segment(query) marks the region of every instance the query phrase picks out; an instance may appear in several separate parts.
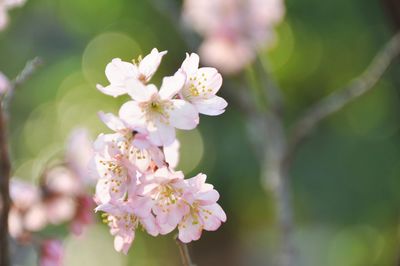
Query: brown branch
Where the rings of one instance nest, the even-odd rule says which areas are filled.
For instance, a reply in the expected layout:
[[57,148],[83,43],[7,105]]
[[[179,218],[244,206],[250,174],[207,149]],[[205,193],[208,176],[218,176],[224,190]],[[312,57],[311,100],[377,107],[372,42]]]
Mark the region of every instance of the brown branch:
[[8,213],[10,208],[9,185],[11,166],[8,149],[7,136],[6,138],[7,127],[6,118],[2,108],[0,108],[0,180],[1,202],[0,225],[0,265],[2,266],[6,266],[10,265],[9,257],[8,232]]
[[16,88],[25,82],[33,73],[41,63],[40,58],[36,58],[31,61],[29,61],[21,72],[11,83],[5,96],[1,99],[0,108],[0,189],[1,195],[0,224],[0,266],[10,266],[8,234],[8,216],[11,203],[9,191],[10,176],[11,170],[11,162],[9,152],[9,148],[7,135],[8,125],[7,121],[8,119],[7,109],[6,108],[9,103]]
[[298,121],[293,128],[289,137],[289,145],[287,153],[286,163],[290,163],[292,157],[299,144],[308,136],[317,125],[321,121],[327,117],[338,111],[362,95],[373,89],[376,84],[394,60],[400,53],[400,32],[391,37],[392,38],[385,46],[375,57],[369,66],[360,76],[355,79],[346,87],[331,94],[310,108],[305,113]]

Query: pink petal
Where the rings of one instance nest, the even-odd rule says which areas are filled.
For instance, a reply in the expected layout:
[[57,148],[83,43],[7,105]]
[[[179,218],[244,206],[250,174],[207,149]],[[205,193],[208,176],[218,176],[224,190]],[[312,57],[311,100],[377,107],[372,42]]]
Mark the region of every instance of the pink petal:
[[214,190],[206,191],[208,192],[199,193],[198,197],[197,195],[197,200],[199,200],[200,201],[202,205],[207,205],[212,204],[218,201],[220,195],[219,194],[216,190],[212,189]]
[[194,240],[198,240],[201,236],[202,230],[200,222],[198,220],[197,222],[193,220],[192,216],[188,216],[185,221],[181,224],[179,226],[179,233],[178,237],[182,242],[187,243],[188,243]]

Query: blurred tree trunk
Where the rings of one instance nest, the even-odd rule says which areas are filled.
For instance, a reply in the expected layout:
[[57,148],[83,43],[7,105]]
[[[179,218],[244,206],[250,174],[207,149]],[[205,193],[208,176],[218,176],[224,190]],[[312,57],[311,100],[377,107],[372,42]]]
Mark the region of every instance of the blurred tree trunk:
[[381,0],[381,1],[388,16],[394,25],[394,26],[396,30],[400,29],[400,1],[398,0]]

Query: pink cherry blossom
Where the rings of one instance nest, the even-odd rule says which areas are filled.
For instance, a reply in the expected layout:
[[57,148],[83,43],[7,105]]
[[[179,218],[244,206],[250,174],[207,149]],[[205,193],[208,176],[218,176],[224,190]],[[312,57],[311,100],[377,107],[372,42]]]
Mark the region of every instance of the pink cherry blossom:
[[148,83],[158,68],[163,56],[168,52],[165,51],[159,52],[155,47],[149,55],[140,60],[138,64],[135,63],[125,62],[118,58],[113,59],[106,67],[106,75],[110,83],[106,88],[100,85],[96,85],[98,89],[105,94],[116,97],[124,94],[128,93],[128,89],[135,85],[137,81],[144,83]]
[[43,241],[40,248],[39,261],[39,265],[42,266],[61,266],[63,265],[63,261],[64,251],[61,241],[54,239],[48,239]]
[[217,230],[220,227],[221,223],[226,221],[226,214],[217,203],[219,196],[218,192],[214,189],[212,185],[205,183],[206,175],[200,174],[190,179],[186,180],[190,193],[185,193],[185,199],[190,208],[190,210],[183,218],[178,227],[179,231],[179,238],[182,242],[187,243],[200,238],[202,230],[213,231]]
[[135,237],[135,230],[141,225],[150,235],[157,236],[158,234],[158,228],[155,221],[154,216],[151,215],[150,202],[147,198],[136,198],[132,200],[127,200],[111,203],[101,204],[95,210],[104,212],[103,217],[105,217],[104,222],[107,223],[110,228],[110,232],[114,237],[114,248],[119,252],[127,253]]
[[174,76],[164,78],[159,92],[153,84],[148,85],[144,85],[138,82],[129,93],[133,100],[123,104],[119,112],[120,118],[132,127],[144,127],[149,133],[150,140],[157,146],[171,145],[175,138],[175,128],[187,130],[194,129],[199,122],[199,118],[198,113],[194,106],[185,100],[174,98],[183,87],[187,77],[179,70]]
[[183,196],[185,189],[184,177],[182,172],[171,172],[168,168],[164,167],[157,170],[154,174],[145,176],[145,180],[142,180],[142,183],[138,190],[139,195],[150,197],[153,201],[152,210],[156,217],[157,224],[159,225],[161,234],[165,234],[169,233],[176,228],[176,227],[181,220],[183,216],[189,212],[189,208],[185,202]]
[[191,55],[187,54],[186,58],[182,64],[181,68],[185,73],[187,78],[184,86],[181,91],[182,98],[193,104],[200,113],[208,115],[218,115],[224,112],[227,105],[227,102],[222,98],[216,95],[222,84],[222,77],[215,68],[205,67],[199,68],[199,56],[193,52]]
[[184,20],[205,38],[204,42],[201,46],[199,51],[205,63],[216,67],[221,71],[228,74],[234,74],[242,70],[245,66],[253,61],[256,56],[258,50],[272,43],[274,39],[274,26],[281,21],[284,15],[284,7],[283,0],[205,0],[201,1],[193,0],[185,0],[183,14]]

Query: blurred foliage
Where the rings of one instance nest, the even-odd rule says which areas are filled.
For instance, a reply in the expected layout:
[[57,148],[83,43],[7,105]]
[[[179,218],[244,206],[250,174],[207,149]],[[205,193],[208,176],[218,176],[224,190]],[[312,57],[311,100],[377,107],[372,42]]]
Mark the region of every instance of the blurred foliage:
[[[106,84],[104,66],[114,57],[130,60],[148,52],[154,47],[169,51],[156,76],[157,83],[163,75],[171,74],[179,66],[187,51],[184,40],[168,16],[153,5],[153,1],[103,0],[29,0],[24,8],[12,10],[10,27],[0,34],[0,70],[13,78],[28,59],[41,55],[46,66],[18,91],[12,106],[11,135],[15,175],[35,182],[45,162],[63,149],[66,138],[72,129],[79,126],[88,127],[94,136],[108,130],[96,117],[99,110],[116,113],[119,107],[127,98],[114,99],[101,94],[95,88],[96,83]],[[298,265],[321,266],[392,265],[399,251],[398,233],[400,201],[400,168],[399,101],[400,67],[395,65],[373,91],[325,121],[299,151],[291,173],[298,228],[296,235],[302,256]],[[287,19],[279,26],[275,48],[261,54],[270,63],[273,74],[283,89],[287,106],[286,118],[289,124],[308,106],[320,98],[341,87],[364,70],[374,55],[390,36],[391,30],[379,1],[347,0],[326,1],[308,0],[301,1],[287,0]],[[200,171],[209,175],[209,180],[221,193],[221,204],[228,212],[228,222],[217,232],[204,234],[203,238],[192,245],[194,260],[201,265],[264,265],[275,249],[274,215],[272,197],[264,192],[261,186],[259,165],[246,130],[246,116],[232,103],[224,115],[216,119],[202,116],[199,131],[179,133],[182,143],[182,161],[180,167],[188,177]],[[139,232],[128,258],[115,253],[106,226],[92,227],[83,238],[67,240],[67,265],[178,265],[179,256],[171,235],[155,239]],[[225,86],[221,92],[225,97],[232,88]]]

